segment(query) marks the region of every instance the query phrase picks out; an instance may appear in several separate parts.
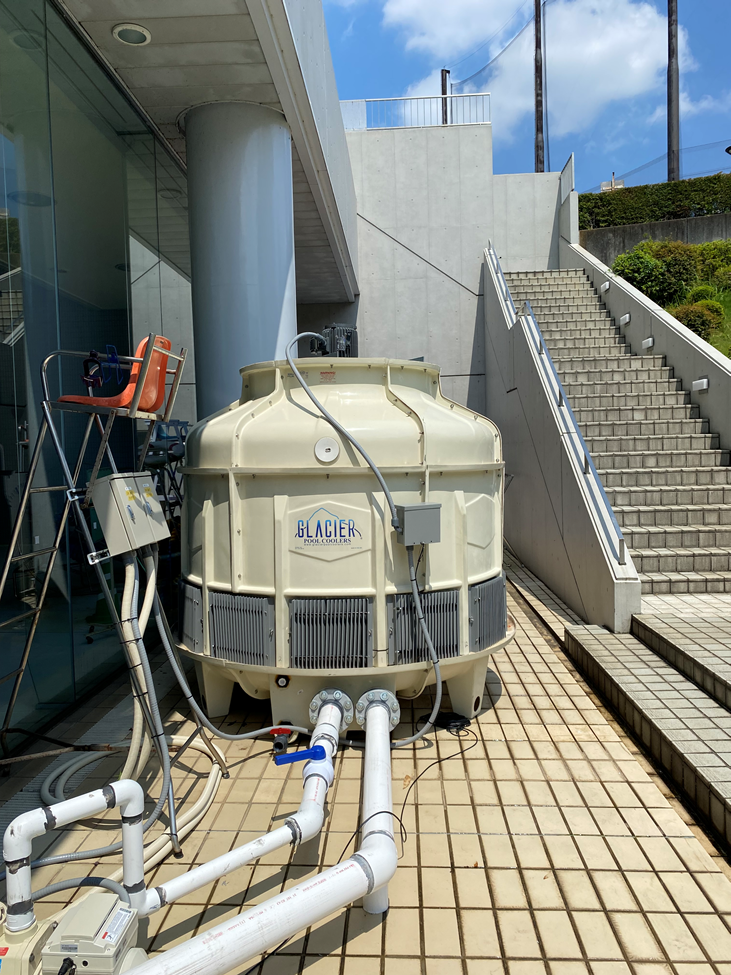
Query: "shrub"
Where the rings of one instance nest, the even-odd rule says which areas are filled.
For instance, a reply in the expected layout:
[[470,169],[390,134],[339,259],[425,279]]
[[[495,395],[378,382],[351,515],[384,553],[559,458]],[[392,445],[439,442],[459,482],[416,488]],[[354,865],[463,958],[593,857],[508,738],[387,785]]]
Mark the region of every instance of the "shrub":
[[717,295],[717,289],[712,285],[703,284],[695,286],[691,289],[687,296],[688,303],[694,303],[706,300],[714,300]]
[[716,328],[723,324],[725,317],[725,312],[722,304],[718,301],[707,299],[702,299],[695,302],[696,306],[704,309],[714,318],[714,328]]
[[731,289],[731,264],[718,268],[713,277],[716,287],[722,290]]
[[703,339],[707,340],[714,327],[714,319],[712,314],[705,308],[698,304],[685,304],[672,309],[671,313],[683,324]]
[[666,239],[658,241],[650,240],[641,242],[638,247],[662,263],[665,273],[664,293],[661,303],[680,302],[697,279],[698,272],[697,255],[697,248],[679,241]]
[[722,267],[731,265],[731,240],[717,240],[696,245],[697,272],[700,280],[706,282],[712,280],[716,272]]
[[718,174],[692,179],[630,187],[604,193],[585,193],[579,195],[579,224],[581,229],[642,223],[704,215],[731,211],[731,174]]
[[663,304],[666,287],[664,267],[661,262],[646,252],[637,248],[617,257],[612,266],[612,271],[636,287],[653,300]]

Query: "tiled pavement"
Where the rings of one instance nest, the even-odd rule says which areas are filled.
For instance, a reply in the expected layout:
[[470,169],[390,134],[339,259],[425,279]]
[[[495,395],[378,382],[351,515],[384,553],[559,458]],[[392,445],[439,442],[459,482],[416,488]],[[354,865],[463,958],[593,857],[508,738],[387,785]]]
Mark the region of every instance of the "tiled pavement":
[[[265,975],[564,975],[731,975],[731,883],[727,864],[697,830],[621,732],[605,716],[521,597],[511,591],[510,610],[517,622],[516,642],[495,656],[480,718],[471,724],[477,737],[460,740],[440,731],[435,745],[393,755],[394,807],[398,812],[410,780],[438,757],[456,756],[427,771],[411,791],[403,820],[410,834],[391,889],[391,909],[384,923],[365,915],[357,905],[329,918],[264,962]],[[150,919],[150,948],[159,952],[337,861],[357,824],[361,753],[346,750],[339,755],[325,829],[320,840],[260,861],[160,912]],[[232,847],[282,819],[297,805],[301,791],[299,771],[273,767],[264,744],[223,744],[233,771],[203,824],[184,844],[185,860],[163,863],[147,880],[151,884]],[[205,761],[181,767],[177,793],[188,801],[198,794]],[[58,846],[67,849],[96,844],[100,833],[81,826],[65,832]],[[165,698],[163,713],[176,732],[185,726],[173,693]],[[34,885],[82,872],[78,865],[39,872]],[[116,863],[84,864],[86,873],[112,872]],[[103,836],[116,839],[117,819],[111,814]],[[409,716],[414,720],[429,707],[422,698]],[[55,911],[64,901],[44,902],[43,912]],[[84,787],[104,781],[99,769]],[[2,785],[6,797],[12,789],[12,778]],[[252,727],[263,714],[248,715]],[[110,775],[114,760],[104,760]],[[154,794],[155,782],[143,783]]]

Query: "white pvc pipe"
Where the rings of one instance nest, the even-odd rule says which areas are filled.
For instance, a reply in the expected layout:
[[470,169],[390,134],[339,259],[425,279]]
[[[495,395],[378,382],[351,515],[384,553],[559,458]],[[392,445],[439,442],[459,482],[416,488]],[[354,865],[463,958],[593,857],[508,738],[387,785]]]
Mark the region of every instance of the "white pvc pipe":
[[3,841],[3,855],[5,863],[8,914],[5,923],[10,932],[19,932],[33,925],[35,918],[31,895],[31,852],[33,839],[53,829],[102,813],[108,809],[119,805],[122,814],[123,858],[123,881],[133,903],[144,889],[142,816],[144,809],[144,795],[141,786],[132,780],[122,780],[104,788],[48,806],[35,809],[16,817],[6,829]]
[[195,106],[185,116],[192,281],[193,318],[196,350],[195,369],[198,418],[203,418],[241,399],[240,367],[256,362],[283,359],[287,343],[297,334],[291,133],[283,114],[266,106],[240,102],[218,102]]
[[[393,840],[392,791],[390,754],[390,710],[386,704],[376,702],[371,704],[367,712],[368,728],[371,733],[367,738],[364,765],[364,780],[361,819],[361,846],[366,845],[370,837],[382,834],[388,836],[393,844]],[[383,913],[388,910],[388,887],[386,883],[364,897],[363,908],[367,913],[374,914]]]
[[[130,970],[126,975],[223,975],[236,969],[254,956],[269,949],[334,912],[388,884],[396,870],[397,856],[393,837],[381,829],[368,834],[353,857],[259,905]],[[364,773],[367,778],[386,773],[390,784],[390,742],[389,721],[380,720],[381,707],[371,706],[366,715],[366,752]],[[380,759],[387,755],[385,770]],[[390,819],[387,815],[371,821]],[[369,794],[374,797],[378,794],[372,789]]]
[[[311,738],[311,745],[320,744],[325,748],[326,759],[321,763],[309,763],[305,768],[304,792],[298,811],[290,817],[283,826],[147,891],[143,902],[138,905],[141,916],[146,916],[250,862],[285,846],[310,840],[321,831],[324,820],[324,806],[329,784],[332,780],[332,763],[337,745],[342,714],[338,706],[333,704],[324,704],[320,709],[316,727]],[[330,781],[325,780],[319,773],[319,764],[330,767],[321,769]],[[318,774],[309,774],[313,764]]]

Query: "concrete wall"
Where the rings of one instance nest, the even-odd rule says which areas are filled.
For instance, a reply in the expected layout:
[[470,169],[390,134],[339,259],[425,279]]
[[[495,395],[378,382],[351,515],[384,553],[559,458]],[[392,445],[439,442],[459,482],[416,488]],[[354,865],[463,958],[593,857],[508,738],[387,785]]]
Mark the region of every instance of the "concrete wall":
[[692,244],[731,238],[731,212],[704,216],[594,229],[580,231],[580,242],[582,246],[606,265],[611,265],[618,255],[632,249],[638,243],[647,237],[657,240],[668,238]]
[[498,175],[494,177],[494,219],[492,231],[489,235],[497,252],[504,272],[527,270],[553,269],[559,267],[558,233],[559,173],[522,174]]
[[311,305],[298,308],[298,329],[319,328],[334,321],[358,325],[361,354],[407,358],[422,357],[441,366],[445,394],[483,414],[486,410],[484,320],[482,301],[482,268],[484,247],[491,238],[503,257],[505,269],[537,269],[558,266],[558,174],[492,176],[492,128],[486,124],[353,131],[347,133],[358,207],[359,270],[360,297],[353,305]]
[[[711,431],[719,433],[721,449],[731,449],[731,360],[696,335],[634,287],[615,275],[601,262],[582,247],[561,240],[561,268],[582,268],[598,290],[607,280],[611,287],[601,296],[617,325],[625,314],[630,316],[630,321],[619,327],[633,354],[665,355],[668,365],[673,367],[675,377],[680,378],[684,389],[690,391],[691,401],[698,405],[702,416],[709,420]],[[691,392],[692,381],[707,377],[710,385],[707,391]],[[643,353],[642,342],[649,337],[654,337],[654,346]]]
[[337,206],[337,211],[347,243],[350,259],[357,276],[357,251],[356,201],[352,174],[324,14],[322,0],[285,0],[285,7],[313,115]]
[[602,527],[608,518],[601,518],[602,495],[582,472],[580,438],[569,433],[569,424],[546,375],[545,360],[540,363],[535,342],[531,342],[522,319],[513,324],[500,297],[493,269],[486,261],[484,279],[485,326],[487,350],[487,413],[501,429],[506,467],[505,538],[524,563],[587,622],[603,625],[614,631],[628,632],[632,613],[641,611],[641,584],[629,556],[625,565],[618,564],[617,554]]

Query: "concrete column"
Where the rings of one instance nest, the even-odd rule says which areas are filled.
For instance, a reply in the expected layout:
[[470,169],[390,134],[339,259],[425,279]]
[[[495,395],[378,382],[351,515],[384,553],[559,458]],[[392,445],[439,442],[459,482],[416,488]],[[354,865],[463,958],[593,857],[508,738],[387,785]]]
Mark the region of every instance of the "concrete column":
[[240,368],[254,362],[283,359],[286,343],[296,335],[296,291],[295,287],[291,135],[283,114],[261,106],[247,103],[215,103],[194,108],[186,115],[186,130],[197,406],[199,420],[241,398]]

